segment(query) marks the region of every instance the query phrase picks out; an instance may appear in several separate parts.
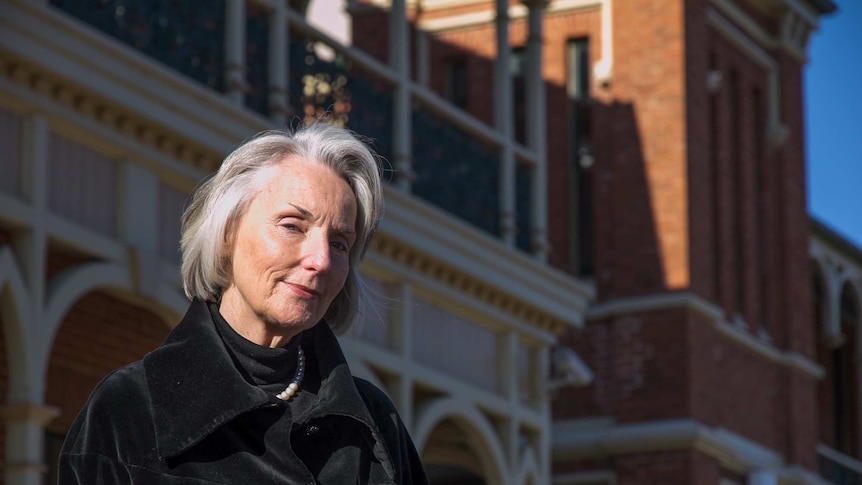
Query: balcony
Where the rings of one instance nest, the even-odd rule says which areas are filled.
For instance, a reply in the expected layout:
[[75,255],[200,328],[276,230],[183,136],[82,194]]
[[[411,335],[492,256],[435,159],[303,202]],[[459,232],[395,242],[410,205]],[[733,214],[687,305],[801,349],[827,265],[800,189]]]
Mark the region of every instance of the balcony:
[[49,0],[49,9],[123,44],[136,55],[166,66],[167,75],[184,79],[196,89],[226,101],[250,116],[264,121],[264,127],[292,124],[324,115],[364,136],[384,160],[385,177],[390,184],[457,218],[482,233],[542,260],[546,250],[544,184],[542,155],[472,117],[422,85],[410,80],[410,60],[405,50],[401,52],[402,62],[383,63],[367,53],[343,44],[308,24],[303,14],[276,0],[218,0],[204,8],[192,2]]
[[834,485],[862,485],[862,462],[833,449],[821,444],[817,446],[818,459],[818,463],[820,475]]

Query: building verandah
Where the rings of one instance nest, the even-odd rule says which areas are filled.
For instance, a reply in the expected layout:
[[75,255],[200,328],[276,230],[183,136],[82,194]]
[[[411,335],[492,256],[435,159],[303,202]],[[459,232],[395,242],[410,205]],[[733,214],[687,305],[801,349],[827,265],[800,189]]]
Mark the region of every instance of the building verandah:
[[[396,168],[396,179],[386,187],[387,215],[362,269],[377,290],[377,312],[342,339],[354,372],[378,384],[392,396],[433,474],[499,484],[550,483],[550,349],[561,331],[580,324],[592,288],[543,264],[543,203],[538,196],[517,207],[515,193],[542,189],[513,179],[515,154],[527,160],[531,180],[541,180],[541,153],[512,145],[495,129],[471,119],[412,83],[401,58],[386,65],[344,45],[326,45],[340,55],[334,63],[318,52],[327,39],[282,1],[226,1],[202,31],[188,33],[188,42],[214,47],[213,56],[197,59],[189,73],[145,42],[75,9],[72,2],[8,2],[0,11],[0,291],[3,349],[0,353],[0,396],[2,400],[4,484],[38,484],[51,469],[50,457],[91,386],[112,368],[137,359],[158,343],[186,310],[178,279],[179,218],[189,193],[236,143],[262,129],[283,125],[302,113],[314,116],[319,106],[332,106],[345,124],[373,140],[377,148]],[[449,144],[472,147],[486,155],[471,170],[505,182],[487,189],[489,198],[465,222],[445,211],[467,195],[458,192],[445,201],[415,194],[410,185],[418,180],[429,195],[438,181],[406,176],[420,170],[409,119],[422,119],[413,129],[448,124],[462,128]],[[334,99],[321,82],[353,88]],[[418,99],[428,112],[421,117],[409,111]],[[373,116],[380,106],[391,107],[393,116]],[[143,22],[126,9],[126,23]],[[379,104],[381,92],[395,94]],[[301,75],[295,69],[303,64],[310,69]],[[299,31],[305,41],[292,42]]]

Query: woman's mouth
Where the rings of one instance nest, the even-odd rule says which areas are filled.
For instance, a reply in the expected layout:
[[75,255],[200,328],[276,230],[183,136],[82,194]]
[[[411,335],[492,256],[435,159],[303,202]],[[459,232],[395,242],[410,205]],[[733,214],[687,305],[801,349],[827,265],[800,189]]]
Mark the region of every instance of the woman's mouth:
[[299,284],[287,282],[288,287],[296,294],[302,298],[307,299],[311,299],[315,298],[319,296],[318,292],[312,288]]

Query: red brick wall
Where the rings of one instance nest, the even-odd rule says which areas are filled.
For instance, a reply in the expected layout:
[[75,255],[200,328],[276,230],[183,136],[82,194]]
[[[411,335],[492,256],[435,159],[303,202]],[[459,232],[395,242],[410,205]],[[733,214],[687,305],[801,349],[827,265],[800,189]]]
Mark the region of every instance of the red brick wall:
[[48,369],[46,393],[46,404],[60,408],[61,414],[48,427],[51,431],[65,433],[95,385],[108,373],[124,365],[140,359],[145,354],[159,345],[169,331],[167,324],[148,310],[130,305],[111,295],[100,292],[93,292],[84,296],[69,310],[55,338]]
[[716,485],[721,477],[721,471],[713,459],[695,451],[669,451],[667,452],[631,454],[617,457],[616,462],[616,484],[621,485]]
[[672,0],[654,1],[635,0],[614,3],[613,13],[614,33],[613,79],[608,89],[598,92],[594,130],[596,162],[596,274],[595,278],[599,300],[627,297],[687,287],[689,283],[686,126],[683,2]]
[[671,310],[615,317],[590,322],[583,331],[570,335],[562,343],[572,346],[593,372],[595,377],[592,385],[581,388],[564,388],[554,399],[552,412],[556,420],[593,416],[613,416],[617,422],[624,423],[685,417],[691,414],[689,401],[692,372],[689,366],[689,347],[683,344],[688,340],[688,324],[685,310]]

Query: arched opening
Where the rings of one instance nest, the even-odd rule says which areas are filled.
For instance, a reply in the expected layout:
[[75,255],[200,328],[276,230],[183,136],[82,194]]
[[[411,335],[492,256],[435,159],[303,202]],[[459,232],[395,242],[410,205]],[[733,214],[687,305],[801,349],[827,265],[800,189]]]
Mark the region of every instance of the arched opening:
[[94,291],[80,298],[67,312],[55,337],[48,366],[45,402],[61,410],[59,416],[46,427],[45,454],[49,468],[48,483],[56,483],[56,461],[65,435],[92,390],[100,380],[113,370],[140,359],[148,352],[154,349],[163,341],[170,329],[161,317],[148,309],[133,305],[107,292]]
[[[489,453],[487,446],[481,439],[460,423],[454,419],[445,419],[438,424],[430,434],[422,452],[422,459],[431,484],[436,485],[490,485],[496,483],[490,475],[488,468],[493,466],[483,456]],[[504,470],[497,470],[498,475]]]
[[[841,335],[820,339],[817,356],[818,362],[825,370],[825,376],[819,385],[820,442],[847,455],[855,457],[859,457],[859,399],[858,372],[856,368],[858,349],[857,341],[860,305],[856,291],[850,283],[845,282],[841,288],[838,305],[838,324]],[[815,272],[813,282],[813,304],[819,335],[824,335],[823,330],[828,322],[824,321],[824,306],[829,305],[827,293],[823,284],[822,275]]]
[[832,396],[832,409],[834,420],[832,431],[834,448],[850,456],[858,457],[858,426],[859,422],[857,372],[855,365],[857,358],[857,326],[859,319],[859,304],[857,296],[851,284],[845,284],[842,289],[840,299],[839,313],[841,333],[844,338],[841,344],[832,351],[830,358],[831,376],[827,377],[830,381]]
[[810,260],[812,298],[812,323],[814,327],[812,335],[816,336],[815,357],[819,365],[827,372],[827,376],[818,383],[818,417],[820,434],[819,441],[824,444],[830,445],[832,441],[831,431],[833,427],[831,379],[830,365],[828,361],[831,353],[831,346],[826,337],[828,333],[827,327],[828,323],[825,317],[825,310],[828,306],[826,285],[824,275],[819,263],[815,260]]

